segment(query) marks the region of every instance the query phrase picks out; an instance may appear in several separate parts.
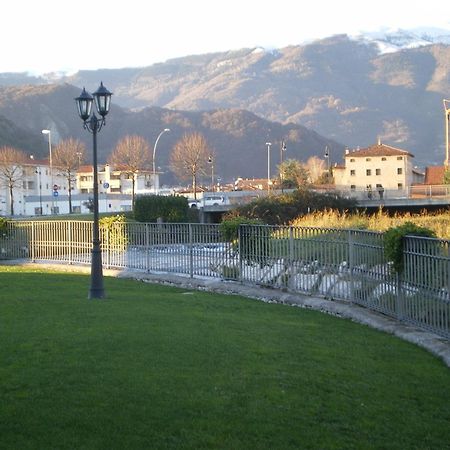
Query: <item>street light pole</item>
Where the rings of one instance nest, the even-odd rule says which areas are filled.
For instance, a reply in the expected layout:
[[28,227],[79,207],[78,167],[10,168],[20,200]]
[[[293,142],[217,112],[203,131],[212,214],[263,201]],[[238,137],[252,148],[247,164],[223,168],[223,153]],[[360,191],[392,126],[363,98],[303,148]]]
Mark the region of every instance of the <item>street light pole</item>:
[[[91,264],[91,283],[88,299],[101,299],[105,297],[103,282],[102,261],[101,246],[99,228],[99,210],[98,177],[97,148],[97,134],[105,124],[105,117],[109,111],[112,93],[107,90],[101,83],[99,88],[91,95],[83,88],[82,93],[76,99],[79,115],[83,122],[83,127],[93,135],[93,177],[94,211],[92,249]],[[97,111],[101,118],[98,118],[92,111],[92,103],[95,101]]]
[[445,159],[444,163],[446,170],[448,169],[449,161],[449,131],[450,109],[450,100],[446,100],[444,99],[443,101],[445,113]]
[[327,160],[327,169],[328,175],[329,177],[330,171],[330,154],[328,146],[325,147],[325,152],[324,156]]
[[270,191],[270,150],[272,143],[270,142],[266,142],[267,148],[267,188],[268,194]]
[[214,159],[212,155],[208,157],[208,162],[211,166],[211,190],[214,191]]
[[54,201],[53,192],[54,188],[53,173],[52,149],[51,134],[51,130],[47,129],[43,129],[41,134],[48,135],[49,158],[50,172],[51,183],[50,186],[50,191],[52,195],[51,208],[51,214],[55,213],[54,212]]
[[284,173],[282,163],[283,165],[283,153],[286,152],[287,149],[285,141],[283,140],[280,147],[280,179],[281,189],[283,193],[284,191],[283,181],[284,179]]
[[153,178],[154,188],[156,195],[159,191],[159,179],[158,182],[158,189],[156,189],[156,161],[155,163],[156,150],[158,142],[161,137],[165,132],[169,132],[171,130],[168,128],[166,128],[160,132],[155,142],[153,150],[153,156],[152,160],[153,166]]

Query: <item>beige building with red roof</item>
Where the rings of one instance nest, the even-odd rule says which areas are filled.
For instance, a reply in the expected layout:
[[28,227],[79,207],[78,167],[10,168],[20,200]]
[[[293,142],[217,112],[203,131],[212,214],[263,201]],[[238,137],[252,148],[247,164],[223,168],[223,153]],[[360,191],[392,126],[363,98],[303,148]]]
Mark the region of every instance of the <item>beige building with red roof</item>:
[[413,166],[413,161],[414,155],[407,151],[383,144],[379,141],[378,143],[369,147],[352,151],[347,150],[344,156],[345,164],[341,166],[334,167],[333,173],[337,190],[344,190],[359,191],[364,190],[369,192],[374,191],[383,192],[387,190],[405,192],[412,184],[423,183],[425,175]]

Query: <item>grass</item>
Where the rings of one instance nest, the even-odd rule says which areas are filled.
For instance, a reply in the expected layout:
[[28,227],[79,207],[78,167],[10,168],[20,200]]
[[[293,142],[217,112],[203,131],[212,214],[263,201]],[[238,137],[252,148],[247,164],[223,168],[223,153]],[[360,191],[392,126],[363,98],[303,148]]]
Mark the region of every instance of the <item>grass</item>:
[[313,311],[249,300],[240,297],[190,291],[107,277],[104,284],[109,298],[104,301],[87,301],[88,277],[80,274],[49,273],[37,270],[0,266],[0,449],[7,449],[260,449],[447,449],[450,441],[450,371],[442,362],[418,347],[364,326]]
[[390,228],[402,225],[407,221],[415,223],[417,225],[433,230],[438,238],[445,239],[450,239],[450,214],[449,210],[433,212],[424,211],[420,214],[404,213],[398,213],[391,215],[381,209],[375,214],[368,214],[364,212],[351,213],[345,212],[341,213],[335,210],[318,211],[304,216],[299,217],[292,221],[291,225],[303,227],[335,228],[352,229],[362,229],[374,231],[385,231]]

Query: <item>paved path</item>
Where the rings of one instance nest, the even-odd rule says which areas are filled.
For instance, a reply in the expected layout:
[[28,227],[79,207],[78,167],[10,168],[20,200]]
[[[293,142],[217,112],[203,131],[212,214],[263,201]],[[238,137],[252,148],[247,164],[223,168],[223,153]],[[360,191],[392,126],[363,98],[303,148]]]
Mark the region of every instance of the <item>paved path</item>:
[[[346,318],[358,323],[363,324],[384,332],[392,334],[400,338],[424,348],[443,360],[450,369],[450,341],[433,333],[422,330],[410,325],[402,323],[394,319],[351,303],[341,301],[329,300],[320,297],[284,292],[280,290],[247,285],[237,282],[225,281],[214,278],[195,278],[165,273],[148,273],[143,271],[129,270],[104,269],[103,273],[107,276],[115,276],[121,278],[129,278],[151,283],[174,285],[188,289],[195,289],[232,295],[238,295],[263,301],[313,309],[339,317]],[[57,264],[40,264],[50,269],[90,273],[90,266],[72,266]],[[24,263],[16,261],[8,261],[1,264],[22,265],[36,268],[36,263]]]

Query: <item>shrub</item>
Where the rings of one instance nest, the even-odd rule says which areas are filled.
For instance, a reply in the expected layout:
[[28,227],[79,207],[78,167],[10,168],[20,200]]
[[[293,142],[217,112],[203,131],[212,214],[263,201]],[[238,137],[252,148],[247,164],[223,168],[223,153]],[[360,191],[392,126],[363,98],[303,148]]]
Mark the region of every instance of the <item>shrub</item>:
[[222,221],[219,227],[223,239],[229,242],[235,242],[238,238],[240,225],[245,224],[261,224],[261,221],[257,219],[251,219],[241,216],[236,216],[228,218]]
[[7,224],[8,222],[6,218],[0,217],[0,237],[3,236],[5,236],[7,233]]
[[136,198],[134,209],[134,216],[137,221],[142,222],[157,222],[160,217],[164,222],[175,223],[185,222],[187,220],[188,210],[188,201],[186,197],[182,196],[169,196],[149,195],[147,196],[140,196]]
[[118,215],[114,216],[110,216],[104,217],[99,220],[99,225],[101,230],[106,232],[108,237],[108,244],[118,250],[125,250],[128,244],[128,239],[126,229],[126,217],[123,215]]
[[352,200],[345,199],[337,194],[326,194],[318,193],[308,189],[303,188],[290,193],[259,198],[248,204],[237,208],[237,214],[252,219],[258,219],[267,224],[285,224],[291,221],[295,218],[316,211],[320,211],[328,209],[334,209],[340,211],[348,210],[355,207],[355,202]]
[[384,235],[384,251],[387,258],[393,263],[392,267],[395,272],[399,274],[403,273],[403,251],[404,237],[409,236],[436,237],[435,233],[431,230],[427,228],[421,227],[411,222],[406,222],[399,226],[388,229]]

